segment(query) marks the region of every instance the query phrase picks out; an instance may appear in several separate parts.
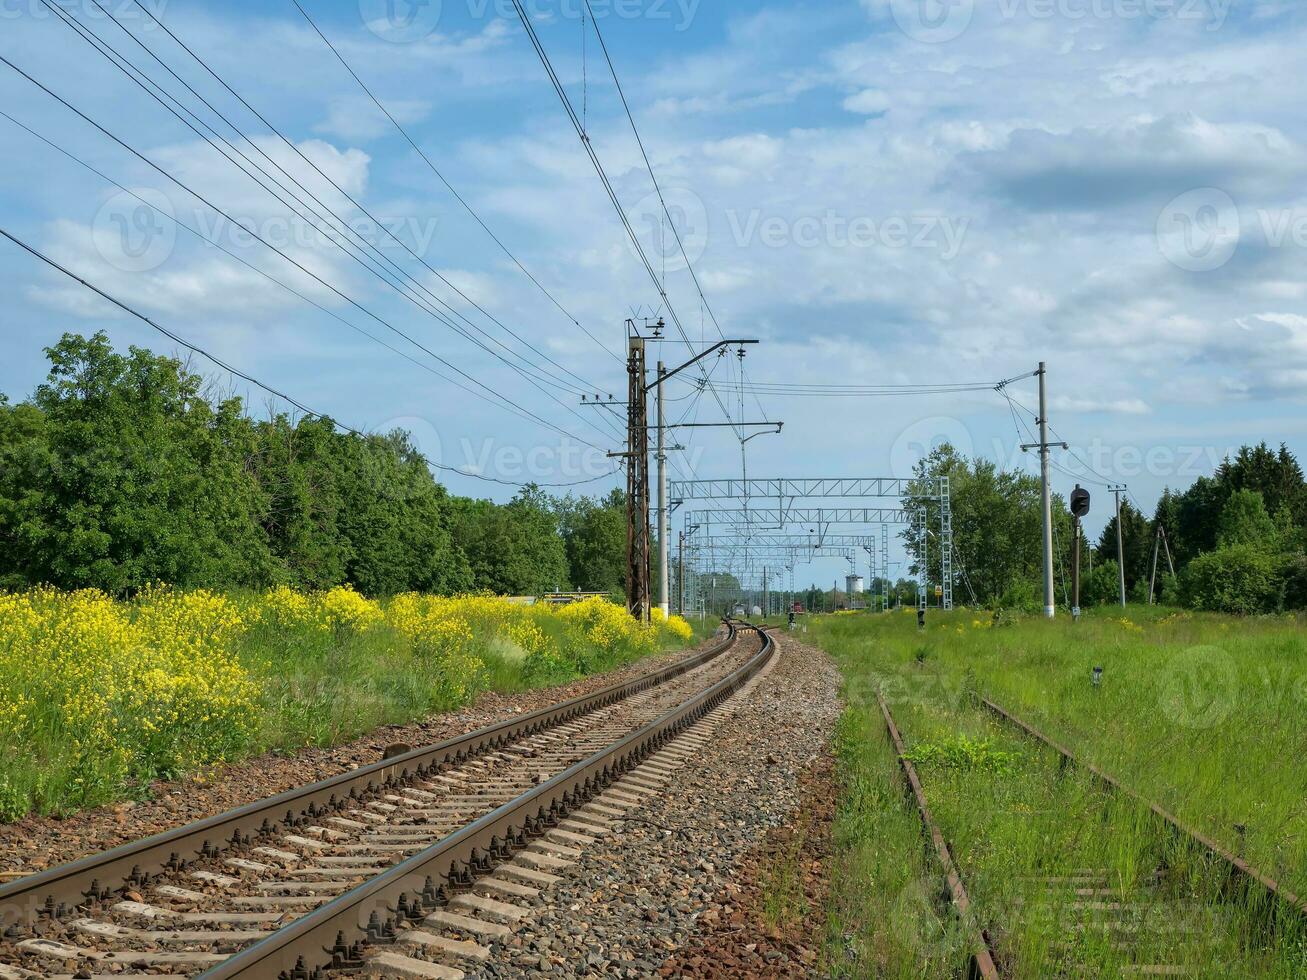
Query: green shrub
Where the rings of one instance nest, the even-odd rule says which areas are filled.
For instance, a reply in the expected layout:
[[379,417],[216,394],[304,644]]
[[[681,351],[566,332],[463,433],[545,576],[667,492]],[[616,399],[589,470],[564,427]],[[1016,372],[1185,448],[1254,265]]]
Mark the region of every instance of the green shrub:
[[1085,607],[1119,603],[1120,597],[1119,565],[1116,560],[1107,560],[1095,564],[1092,572],[1082,584],[1082,603]]
[[1285,609],[1298,610],[1307,609],[1307,555],[1297,553],[1285,559],[1282,571],[1284,596],[1283,600]]
[[1200,555],[1187,566],[1181,578],[1181,595],[1186,605],[1196,609],[1247,615],[1275,611],[1281,600],[1280,578],[1277,558],[1251,545],[1233,545]]

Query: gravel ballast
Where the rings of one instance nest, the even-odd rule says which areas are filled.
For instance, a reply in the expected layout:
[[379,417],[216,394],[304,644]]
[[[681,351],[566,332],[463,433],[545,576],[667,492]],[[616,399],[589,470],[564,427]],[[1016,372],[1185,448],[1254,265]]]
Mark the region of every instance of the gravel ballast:
[[[685,763],[664,789],[584,852],[562,881],[542,896],[546,903],[510,936],[494,944],[488,962],[461,965],[469,977],[817,976],[816,942],[769,942],[757,917],[759,880],[767,876],[768,839],[795,818],[829,764],[825,751],[840,711],[838,671],[825,654],[780,634],[778,659],[758,682],[734,699],[708,746]],[[718,959],[723,949],[738,956],[724,973],[703,968],[706,959]],[[730,931],[739,932],[738,948],[731,945]]]

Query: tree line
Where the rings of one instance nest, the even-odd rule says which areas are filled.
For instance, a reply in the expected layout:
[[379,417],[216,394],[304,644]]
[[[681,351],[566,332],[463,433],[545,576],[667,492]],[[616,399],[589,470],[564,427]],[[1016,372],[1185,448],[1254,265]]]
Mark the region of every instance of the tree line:
[[89,338],[69,333],[47,351],[50,374],[28,399],[15,404],[0,394],[0,587],[98,588],[120,596],[160,581],[184,587],[264,588],[278,583],[313,590],[349,582],[369,595],[388,595],[411,591],[446,593],[486,589],[502,594],[537,594],[562,589],[621,593],[626,533],[622,492],[599,499],[583,496],[554,497],[527,486],[505,505],[450,495],[403,431],[363,436],[341,432],[329,419],[273,414],[264,420],[251,417],[242,399],[220,391],[181,361],[138,348],[117,354],[102,332]]
[[[1165,490],[1150,518],[1125,499],[1121,508],[1122,547],[1118,553],[1116,516],[1111,518],[1096,544],[1082,539],[1082,606],[1119,602],[1120,567],[1124,566],[1127,597],[1134,602],[1154,601],[1203,610],[1248,614],[1307,609],[1307,481],[1297,460],[1283,444],[1277,451],[1264,443],[1241,448],[1209,477],[1200,477],[1185,491]],[[954,543],[955,597],[959,603],[1042,607],[1042,559],[1039,479],[1033,475],[1000,471],[992,461],[965,458],[946,444],[918,463],[910,505],[927,509],[927,532],[910,527],[903,536],[916,573],[920,571],[923,552],[934,583],[941,573],[939,548],[933,532],[938,526],[938,503],[929,497],[929,482],[941,476],[950,477]],[[1074,537],[1073,523],[1064,497],[1053,496],[1055,575],[1058,601],[1068,604]],[[1110,494],[1098,493],[1095,507],[1115,507]]]

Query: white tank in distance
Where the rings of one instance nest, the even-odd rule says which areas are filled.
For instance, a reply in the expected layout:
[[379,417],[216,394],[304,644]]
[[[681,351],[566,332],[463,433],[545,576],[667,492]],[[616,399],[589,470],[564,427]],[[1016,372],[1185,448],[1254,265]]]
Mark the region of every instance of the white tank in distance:
[[847,593],[850,597],[863,594],[865,590],[865,584],[862,576],[855,575],[851,575],[846,578],[846,589]]

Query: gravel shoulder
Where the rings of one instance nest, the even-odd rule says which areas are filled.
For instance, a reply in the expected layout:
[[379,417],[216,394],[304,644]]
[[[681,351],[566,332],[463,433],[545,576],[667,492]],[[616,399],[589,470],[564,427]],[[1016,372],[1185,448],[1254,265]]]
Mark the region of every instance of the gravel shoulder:
[[327,778],[379,760],[387,746],[399,742],[420,746],[442,741],[530,711],[649,674],[688,655],[684,650],[655,655],[613,672],[598,674],[561,686],[511,694],[485,693],[475,704],[457,712],[437,715],[406,725],[385,726],[348,743],[329,749],[308,748],[292,756],[269,754],[176,781],[155,783],[152,798],[142,803],[121,803],[62,818],[30,816],[12,825],[0,826],[0,884],[220,813],[308,783]]
[[[780,634],[780,654],[763,678],[735,698],[710,744],[679,769],[667,787],[584,852],[525,925],[494,947],[490,960],[466,970],[469,977],[818,977],[824,870],[820,868],[824,817],[804,806],[829,778],[828,745],[841,709],[839,672],[825,654]],[[793,909],[774,926],[767,922],[766,908],[779,893]],[[794,873],[775,874],[788,865]]]

